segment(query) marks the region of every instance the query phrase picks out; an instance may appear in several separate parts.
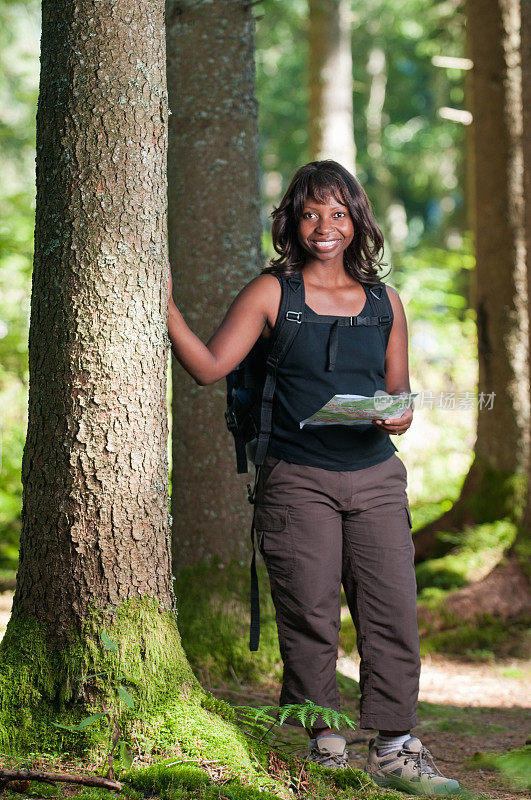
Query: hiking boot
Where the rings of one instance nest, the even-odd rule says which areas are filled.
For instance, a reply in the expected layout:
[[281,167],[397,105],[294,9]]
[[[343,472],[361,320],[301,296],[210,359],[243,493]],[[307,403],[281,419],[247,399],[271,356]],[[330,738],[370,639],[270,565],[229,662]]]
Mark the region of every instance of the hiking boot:
[[346,740],[341,736],[336,734],[320,735],[315,739],[310,739],[308,752],[306,756],[306,760],[314,762],[322,766],[337,769],[344,769],[348,767],[348,754],[346,750]]
[[382,756],[378,755],[374,737],[369,742],[369,754],[364,770],[380,787],[392,787],[413,794],[442,795],[460,793],[460,784],[455,780],[444,777],[434,764],[432,755],[417,737],[409,737],[400,749]]

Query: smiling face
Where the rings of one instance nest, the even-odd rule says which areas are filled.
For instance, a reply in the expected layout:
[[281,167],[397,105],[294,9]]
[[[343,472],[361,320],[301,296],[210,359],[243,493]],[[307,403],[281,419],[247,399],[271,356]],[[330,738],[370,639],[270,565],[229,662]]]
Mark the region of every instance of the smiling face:
[[343,254],[352,242],[354,234],[353,222],[348,207],[336,199],[333,195],[330,195],[321,202],[309,197],[304,205],[298,227],[298,238],[301,245],[311,257],[311,260],[329,263],[338,261],[343,263]]

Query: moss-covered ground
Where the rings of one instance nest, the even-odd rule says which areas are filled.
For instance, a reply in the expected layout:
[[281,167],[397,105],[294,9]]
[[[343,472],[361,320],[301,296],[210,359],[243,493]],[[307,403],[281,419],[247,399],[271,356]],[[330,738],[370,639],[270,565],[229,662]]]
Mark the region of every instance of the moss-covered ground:
[[[196,759],[216,759],[227,765],[234,777],[262,789],[275,788],[275,782],[264,769],[245,736],[230,720],[232,713],[226,704],[209,697],[195,677],[182,650],[175,617],[171,612],[160,610],[154,598],[145,598],[141,601],[131,601],[119,606],[116,619],[106,625],[102,614],[93,614],[81,632],[63,640],[61,647],[49,651],[46,630],[33,619],[11,619],[0,647],[0,750],[6,754],[34,752],[37,742],[40,752],[74,754],[104,765],[114,730],[132,753],[136,749],[145,756],[178,751],[181,757]],[[99,718],[81,731],[72,731],[60,726],[76,726],[89,716],[100,714]]]

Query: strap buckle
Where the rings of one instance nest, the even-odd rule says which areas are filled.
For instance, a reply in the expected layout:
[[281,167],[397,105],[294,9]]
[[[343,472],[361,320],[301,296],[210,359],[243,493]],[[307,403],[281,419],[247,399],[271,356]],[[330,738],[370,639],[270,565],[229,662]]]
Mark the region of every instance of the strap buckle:
[[391,316],[389,315],[380,315],[378,319],[379,319],[379,324],[386,324],[390,322],[391,320]]
[[361,317],[363,316],[350,316],[350,326],[366,326],[370,325],[370,316]]
[[225,418],[228,430],[233,433],[238,430],[238,422],[234,410],[231,408],[225,411]]
[[299,324],[303,323],[302,322],[302,312],[288,311],[286,313],[286,317],[285,317],[287,320],[296,322]]

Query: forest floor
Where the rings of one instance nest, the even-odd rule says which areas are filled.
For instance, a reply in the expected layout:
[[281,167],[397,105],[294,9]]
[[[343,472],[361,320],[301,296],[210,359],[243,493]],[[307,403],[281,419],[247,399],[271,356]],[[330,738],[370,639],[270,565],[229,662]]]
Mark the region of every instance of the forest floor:
[[[418,711],[419,723],[412,731],[432,753],[436,764],[443,774],[457,780],[475,796],[492,800],[529,800],[529,789],[518,789],[510,785],[497,770],[490,770],[469,761],[477,753],[502,753],[522,747],[531,736],[531,659],[508,659],[477,663],[439,654],[430,654],[422,658]],[[278,703],[279,684],[273,683],[267,687],[216,685],[207,687],[215,695],[237,705],[264,705]],[[359,660],[342,656],[338,662],[338,672],[348,680],[340,681],[342,710],[355,720],[359,713],[358,692],[350,690],[348,678],[359,681]],[[365,763],[369,739],[375,735],[372,731],[359,729],[345,733],[352,766],[362,770]],[[306,747],[306,735],[296,729],[285,726],[283,735],[293,745],[296,754],[304,754]]]
[[[413,731],[430,751],[443,774],[456,779],[476,797],[492,800],[521,800],[530,796],[528,790],[512,788],[498,771],[481,768],[469,760],[477,753],[501,753],[521,747],[528,741],[531,733],[531,659],[494,659],[480,663],[440,654],[432,654],[422,657],[419,703],[419,723]],[[279,685],[275,683],[258,687],[240,684],[235,676],[232,685],[220,683],[205,686],[215,695],[237,705],[275,705],[278,700]],[[359,691],[357,685],[359,674],[359,660],[343,655],[338,662],[343,711],[356,720],[359,712]],[[373,731],[357,729],[346,733],[352,767],[363,769],[368,742],[373,735]],[[304,754],[306,747],[306,736],[298,729],[283,725],[282,736],[294,754]],[[0,594],[0,639],[4,633],[10,614],[12,593]],[[203,676],[203,683],[209,684],[208,676]]]

